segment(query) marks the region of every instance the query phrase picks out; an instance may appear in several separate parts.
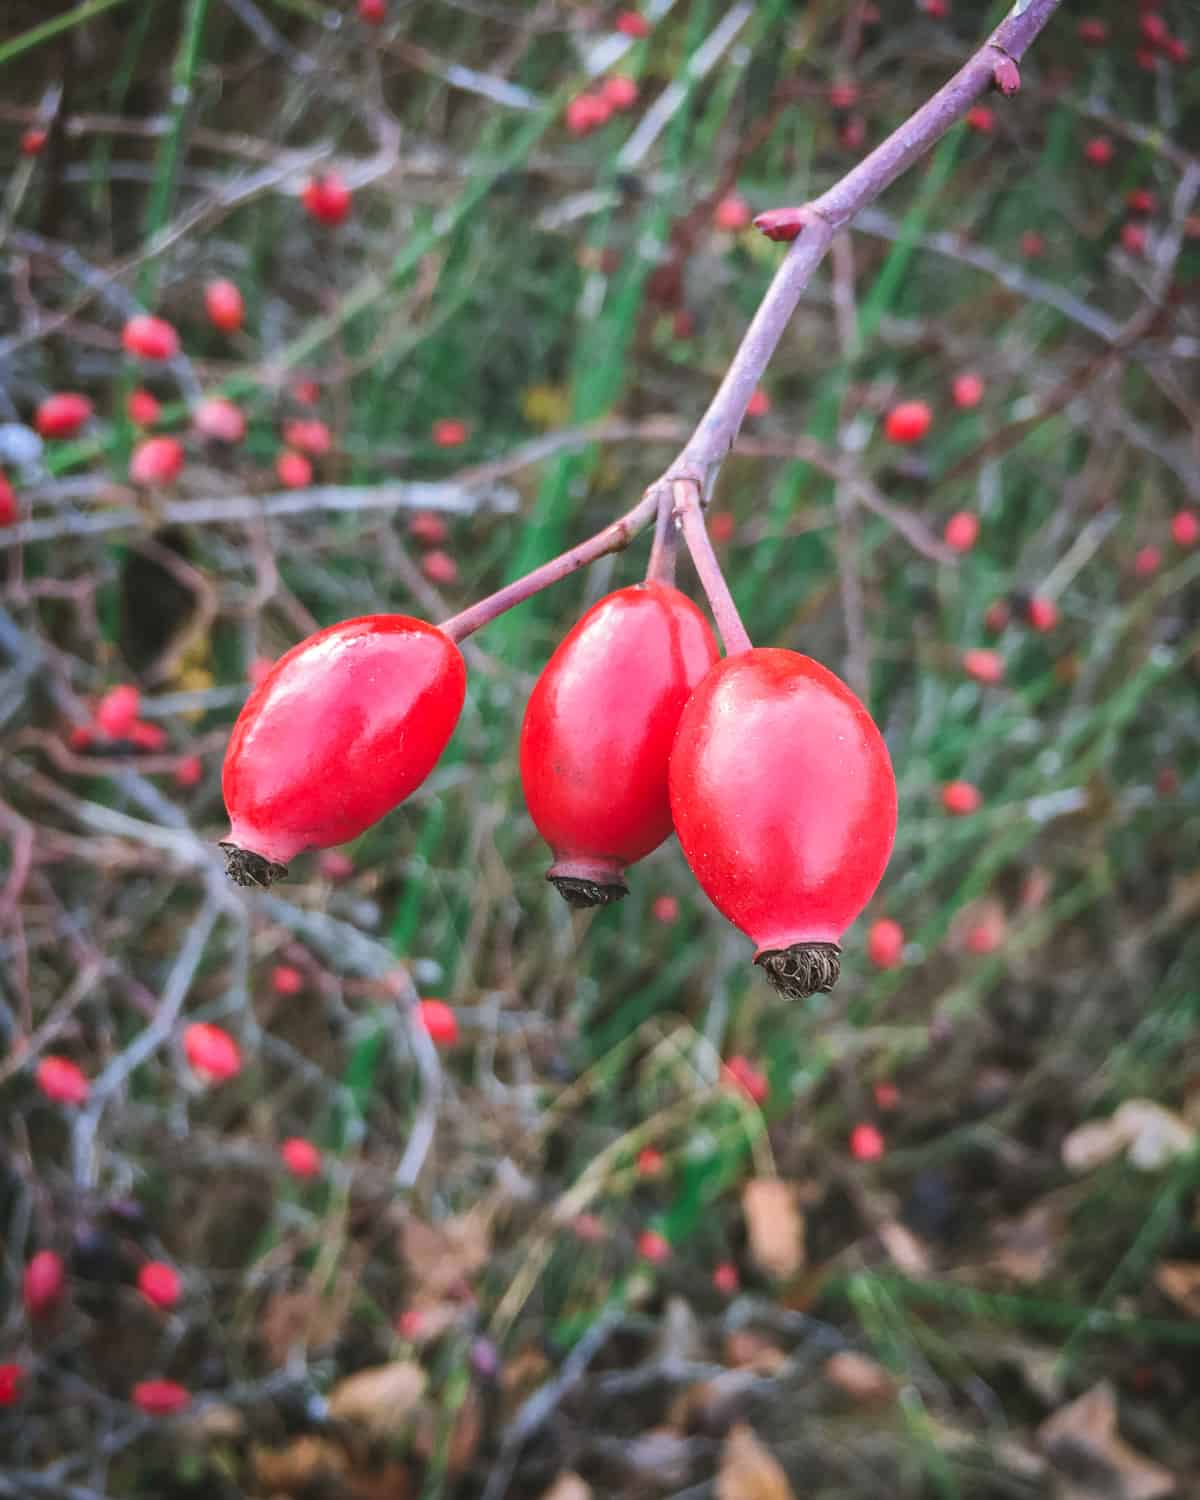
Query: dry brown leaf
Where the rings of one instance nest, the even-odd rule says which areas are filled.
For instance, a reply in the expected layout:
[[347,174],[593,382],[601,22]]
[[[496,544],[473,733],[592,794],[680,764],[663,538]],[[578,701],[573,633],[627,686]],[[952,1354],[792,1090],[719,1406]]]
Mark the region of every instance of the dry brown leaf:
[[785,1280],[795,1275],[803,1268],[805,1260],[805,1220],[797,1204],[794,1185],[775,1178],[760,1178],[747,1181],[742,1196],[742,1206],[747,1226],[750,1250],[753,1258],[760,1268],[778,1279]]
[[1200,1263],[1182,1262],[1162,1262],[1157,1269],[1154,1278],[1156,1286],[1191,1317],[1200,1318]]
[[400,1431],[413,1415],[425,1390],[426,1375],[419,1365],[406,1361],[396,1361],[385,1365],[365,1369],[339,1382],[328,1398],[328,1410],[333,1419],[362,1424],[381,1434],[391,1434]]
[[1042,1422],[1037,1434],[1039,1445],[1078,1495],[1101,1494],[1114,1500],[1158,1500],[1176,1493],[1176,1480],[1166,1468],[1138,1453],[1120,1438],[1117,1429],[1117,1404],[1111,1383],[1102,1382]]
[[266,1492],[288,1495],[296,1494],[319,1481],[328,1481],[343,1476],[348,1470],[348,1458],[339,1446],[326,1439],[311,1435],[296,1437],[282,1449],[255,1445],[251,1452],[251,1461],[257,1485]]
[[570,1471],[562,1473],[541,1498],[541,1500],[591,1500],[592,1492],[591,1487],[578,1475]]
[[876,1234],[893,1264],[907,1275],[920,1276],[928,1274],[932,1268],[931,1257],[923,1242],[904,1225],[896,1220],[887,1220],[877,1225]]
[[1022,1284],[1029,1285],[1042,1281],[1052,1268],[1061,1246],[1066,1226],[1065,1216],[1060,1206],[1045,1202],[1034,1204],[1019,1218],[999,1222],[993,1227],[992,1238],[994,1249],[988,1261],[989,1267]]
[[852,1350],[843,1350],[831,1355],[824,1367],[824,1376],[829,1383],[855,1401],[862,1403],[880,1403],[893,1400],[898,1392],[896,1382],[884,1366],[870,1357]]
[[341,1296],[323,1296],[307,1286],[296,1290],[275,1292],[265,1303],[260,1319],[259,1334],[270,1360],[275,1367],[283,1367],[297,1350],[308,1350],[326,1347],[334,1342],[343,1324],[347,1307],[345,1298]]
[[716,1488],[717,1500],[795,1500],[794,1492],[781,1465],[747,1424],[739,1423],[732,1428],[723,1446]]
[[[348,1488],[344,1493],[344,1500],[413,1500],[417,1492],[412,1471],[401,1463],[386,1463],[380,1470],[364,1472],[359,1470],[347,1478]],[[343,1493],[339,1491],[339,1500]]]
[[1062,1142],[1062,1160],[1073,1171],[1089,1171],[1123,1152],[1127,1153],[1129,1162],[1139,1170],[1152,1171],[1159,1170],[1181,1155],[1189,1153],[1196,1144],[1196,1131],[1181,1116],[1152,1100],[1132,1099],[1123,1103],[1109,1119],[1088,1122],[1069,1133]]
[[1085,1122],[1064,1136],[1061,1146],[1062,1161],[1069,1170],[1077,1172],[1088,1172],[1116,1157],[1125,1149],[1128,1143],[1123,1130],[1115,1126],[1112,1118]]
[[482,1205],[464,1214],[430,1225],[406,1215],[400,1226],[401,1250],[415,1282],[414,1302],[432,1304],[459,1299],[473,1277],[489,1260],[491,1252],[491,1211]]

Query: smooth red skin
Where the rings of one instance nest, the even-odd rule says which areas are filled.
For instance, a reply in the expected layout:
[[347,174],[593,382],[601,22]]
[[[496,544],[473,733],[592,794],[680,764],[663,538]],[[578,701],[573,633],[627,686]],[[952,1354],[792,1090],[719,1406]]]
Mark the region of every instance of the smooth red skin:
[[43,1317],[53,1311],[64,1298],[66,1291],[66,1271],[62,1258],[55,1251],[45,1250],[36,1253],[26,1265],[23,1278],[23,1299],[26,1310],[31,1318]]
[[696,689],[683,712],[670,762],[670,805],[684,855],[701,886],[717,908],[756,943],[759,953],[786,949],[798,943],[836,942],[874,894],[891,853],[897,814],[895,781],[885,744],[867,710],[840,679],[810,658],[784,649],[758,648],[719,661]]
[[47,1055],[38,1063],[35,1074],[36,1083],[43,1094],[52,1101],[79,1106],[87,1101],[91,1086],[86,1076],[76,1064],[67,1059],[54,1055]]
[[190,1391],[176,1382],[168,1380],[148,1380],[136,1384],[131,1391],[132,1403],[149,1416],[166,1416],[173,1415],[187,1408],[191,1401]]
[[75,435],[91,418],[93,411],[91,400],[81,394],[66,392],[52,395],[39,405],[35,413],[34,424],[39,435],[46,439],[66,438]]
[[402,615],[371,615],[339,623],[313,635],[280,658],[249,697],[235,725],[224,762],[223,792],[231,820],[230,842],[283,866],[304,849],[329,847],[353,839],[408,797],[432,770],[456,726],[465,696],[466,667],[458,647],[434,625]]
[[672,832],[667,765],[680,715],[691,691],[719,657],[712,630],[696,605],[678,590],[656,582],[623,588],[603,598],[583,616],[556,649],[530,696],[519,742],[521,779],[530,816],[559,861],[583,859],[627,865],[645,857]]
[[227,333],[237,332],[242,326],[244,319],[244,300],[239,288],[230,280],[219,280],[209,284],[205,289],[204,297],[206,311],[210,321],[218,330]]

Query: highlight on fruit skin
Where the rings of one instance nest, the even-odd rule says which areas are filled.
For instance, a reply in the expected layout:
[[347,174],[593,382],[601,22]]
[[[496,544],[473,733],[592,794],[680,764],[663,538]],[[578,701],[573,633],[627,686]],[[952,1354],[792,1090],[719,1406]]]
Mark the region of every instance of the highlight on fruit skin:
[[241,885],[267,887],[286,876],[290,859],[307,849],[329,847],[355,838],[409,796],[432,770],[456,726],[465,696],[466,668],[459,648],[438,627],[404,615],[371,615],[348,620],[319,631],[280,658],[251,693],[235,724],[225,757],[222,785],[231,828],[223,843],[229,878]]
[[705,616],[689,598],[671,586],[655,581],[619,589],[590,608],[561,642],[541,674],[527,704],[520,740],[520,771],[526,802],[533,822],[555,856],[547,876],[570,905],[583,908],[607,904],[628,894],[623,870],[662,844],[672,831],[667,768],[676,727],[690,692],[717,659],[717,644]]
[[893,845],[897,813],[895,780],[883,738],[864,706],[840,679],[812,659],[786,649],[756,648],[719,661],[696,689],[683,712],[670,761],[671,807],[681,846],[696,879],[717,908],[756,943],[754,959],[780,993],[795,998],[832,989],[840,974],[840,936],[867,905],[883,874]]

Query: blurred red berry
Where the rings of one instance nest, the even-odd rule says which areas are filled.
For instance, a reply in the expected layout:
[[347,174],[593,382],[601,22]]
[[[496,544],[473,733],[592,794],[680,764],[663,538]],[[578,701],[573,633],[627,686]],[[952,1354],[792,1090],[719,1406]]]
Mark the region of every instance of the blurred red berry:
[[1145,188],[1131,190],[1126,196],[1126,203],[1130,213],[1143,216],[1152,214],[1156,207],[1156,200],[1154,194]]
[[749,226],[752,219],[750,207],[744,198],[735,192],[727,195],[720,200],[715,207],[713,219],[715,225],[718,229],[728,231],[739,231]]
[[421,567],[426,577],[432,582],[442,585],[451,585],[458,579],[458,568],[453,556],[442,550],[436,549],[428,552],[422,560]]
[[1145,255],[1147,249],[1148,239],[1147,230],[1142,223],[1128,222],[1122,226],[1120,233],[1120,240],[1123,248],[1132,256],[1141,257]]
[[1135,63],[1141,70],[1151,72],[1155,70],[1157,63],[1157,54],[1154,48],[1146,46],[1137,48],[1134,54]]
[[1134,572],[1137,577],[1147,577],[1153,575],[1161,565],[1162,557],[1161,551],[1156,545],[1147,545],[1139,550],[1135,556],[1134,563]]
[[1106,166],[1113,160],[1115,149],[1111,139],[1103,136],[1090,138],[1084,147],[1084,154],[1087,161],[1095,166]]
[[766,391],[758,387],[752,394],[746,406],[746,415],[750,417],[757,417],[765,415],[770,411],[771,407],[770,399]]
[[283,430],[283,440],[290,448],[314,457],[321,457],[328,454],[332,447],[332,437],[328,424],[318,419],[311,418],[291,420],[285,424]]
[[856,1125],[851,1132],[849,1140],[850,1153],[855,1160],[863,1162],[878,1160],[883,1156],[885,1149],[884,1135],[872,1124],[863,1122]]
[[994,685],[1004,680],[1005,668],[1003,658],[996,652],[986,648],[970,648],[963,653],[962,664],[967,674],[978,682],[989,685]]
[[54,1251],[44,1250],[35,1254],[26,1265],[23,1276],[22,1289],[24,1307],[29,1317],[35,1320],[49,1316],[58,1308],[65,1296],[67,1287],[66,1269],[62,1257]]
[[978,810],[982,803],[982,797],[977,788],[969,782],[958,780],[946,784],[942,789],[941,798],[945,811],[956,816],[968,815]]
[[187,1388],[176,1382],[162,1379],[139,1382],[132,1387],[131,1400],[142,1412],[150,1416],[163,1417],[178,1414],[190,1406],[191,1396]]
[[161,436],[144,439],[134,449],[129,464],[129,477],[133,483],[147,487],[170,484],[178,477],[184,467],[185,457],[183,448],[179,441],[171,437]]
[[962,409],[969,409],[978,406],[983,398],[985,388],[983,380],[979,375],[973,372],[964,372],[956,376],[952,384],[952,397],[955,405]]
[[1059,619],[1059,611],[1053,601],[1043,596],[1032,596],[1028,602],[1026,609],[1026,619],[1033,629],[1041,633],[1046,633],[1054,629]]
[[291,394],[293,399],[300,404],[308,406],[316,405],[320,396],[320,390],[316,381],[309,379],[299,379],[291,386]]
[[645,1230],[640,1233],[637,1240],[637,1252],[640,1258],[654,1264],[662,1263],[670,1257],[670,1244],[662,1234],[653,1230]]
[[226,398],[217,396],[205,399],[197,406],[193,415],[193,423],[196,430],[203,437],[230,445],[239,443],[244,439],[247,427],[245,415],[237,405]]
[[889,1080],[882,1080],[875,1083],[873,1090],[873,1097],[877,1108],[885,1112],[891,1112],[899,1106],[901,1096],[898,1088],[895,1083]]
[[1098,47],[1106,44],[1109,36],[1109,30],[1106,22],[1098,18],[1085,18],[1079,22],[1077,33],[1081,42],[1088,46]]
[[902,962],[905,936],[902,926],[893,919],[883,918],[875,921],[869,929],[867,939],[867,951],[869,959],[876,967],[885,969],[897,966]]
[[769,1085],[766,1075],[743,1055],[734,1055],[722,1066],[722,1078],[725,1083],[739,1088],[756,1104],[763,1104],[769,1096]]
[[437,546],[445,542],[448,536],[448,526],[444,519],[434,512],[424,511],[414,514],[409,523],[407,532],[419,543],[430,546]]
[[630,77],[622,75],[615,75],[605,80],[602,86],[602,96],[614,111],[622,112],[633,108],[637,101],[639,92],[637,83]]
[[570,1226],[575,1238],[584,1243],[598,1243],[606,1239],[608,1235],[608,1230],[602,1219],[592,1213],[582,1213],[575,1216]]
[[77,393],[65,392],[52,395],[39,405],[34,416],[34,425],[39,435],[46,439],[68,438],[76,434],[90,419],[93,413],[92,403],[87,397]]
[[844,150],[855,151],[862,147],[866,138],[866,122],[861,115],[856,114],[848,117],[839,126],[837,134],[839,144]]
[[94,732],[89,726],[76,724],[71,727],[68,734],[68,745],[72,750],[81,751],[90,748],[95,738]]
[[175,328],[167,321],[154,315],[142,314],[134,317],[126,323],[122,333],[122,344],[128,353],[144,359],[154,361],[165,361],[174,358],[180,351],[180,340]]
[[318,867],[322,877],[333,882],[345,881],[353,876],[356,868],[353,859],[343,851],[336,849],[322,850],[318,857]]
[[1180,782],[1179,773],[1175,767],[1168,765],[1160,768],[1155,777],[1155,790],[1160,796],[1171,797],[1178,793]]
[[665,1167],[665,1160],[661,1152],[654,1148],[648,1146],[639,1151],[636,1160],[636,1171],[638,1176],[647,1179],[653,1179],[661,1176]]
[[1146,11],[1138,18],[1138,26],[1142,37],[1147,44],[1154,47],[1162,47],[1169,38],[1169,31],[1166,22],[1162,16],[1154,11]]
[[90,1084],[85,1074],[75,1063],[64,1057],[56,1055],[47,1055],[40,1060],[35,1071],[35,1083],[46,1098],[54,1102],[72,1105],[81,1105],[87,1100],[90,1090]]
[[712,540],[716,543],[724,543],[730,541],[736,532],[736,517],[729,511],[719,511],[712,514],[709,521],[709,529]]
[[469,438],[469,428],[463,420],[451,418],[443,418],[434,422],[431,429],[432,442],[440,448],[451,448],[463,445]]
[[361,20],[368,24],[375,25],[383,24],[386,18],[386,5],[385,0],[359,0],[358,13]]
[[219,279],[208,284],[204,292],[205,309],[210,322],[219,330],[225,333],[236,333],[243,325],[245,310],[243,296],[236,284],[227,279]]
[[406,1308],[397,1318],[394,1325],[396,1333],[403,1339],[409,1342],[414,1342],[420,1339],[426,1327],[426,1316],[420,1308]]
[[949,0],[918,0],[918,8],[922,10],[930,17],[936,19],[945,19],[950,14],[950,5]]
[[176,784],[182,788],[188,789],[197,785],[203,777],[203,764],[201,758],[197,755],[190,755],[181,758],[177,763],[173,773],[173,778]]
[[139,689],[131,684],[121,684],[108,690],[100,699],[95,709],[94,718],[96,726],[105,737],[116,740],[128,738],[139,713],[141,699]]
[[1035,231],[1025,231],[1021,236],[1019,244],[1022,256],[1027,259],[1038,259],[1042,257],[1045,251],[1045,242],[1043,236]]
[[1180,547],[1191,548],[1200,538],[1200,515],[1190,510],[1181,510],[1174,515],[1171,522],[1171,534],[1174,541]]
[[768,239],[779,242],[789,242],[796,239],[809,220],[804,207],[787,207],[759,213],[752,221],[754,226]]
[[948,520],[943,533],[945,544],[956,552],[964,553],[970,551],[975,545],[978,539],[980,528],[979,518],[973,513],[966,511],[955,512]]
[[690,339],[693,335],[695,330],[695,323],[692,315],[686,308],[680,308],[674,314],[672,320],[672,333],[675,338],[682,340]]
[[672,925],[679,917],[679,905],[675,896],[663,894],[655,898],[652,904],[651,910],[653,919],[664,925]]
[[184,1048],[187,1059],[193,1070],[206,1081],[215,1083],[229,1080],[241,1072],[242,1062],[240,1049],[234,1038],[226,1031],[212,1023],[193,1023],[186,1028],[184,1035]]
[[127,414],[131,422],[138,426],[147,427],[154,425],[159,419],[161,412],[161,404],[149,391],[139,388],[131,392],[126,403]]
[[649,35],[650,25],[647,19],[637,11],[627,10],[619,13],[616,18],[615,29],[620,33],[630,38],[641,39]]
[[169,1264],[159,1261],[148,1261],[139,1268],[137,1279],[138,1289],[147,1302],[161,1310],[169,1310],[178,1304],[182,1290],[182,1283],[178,1272]]
[[991,604],[985,612],[984,619],[984,627],[990,634],[998,634],[1004,630],[1010,622],[1011,614],[1009,603],[1003,599],[998,599]]
[[981,956],[994,952],[1003,942],[1006,932],[1006,922],[1003,911],[998,905],[989,905],[985,913],[969,924],[963,938],[964,947],[973,954]]
[[44,149],[48,139],[48,133],[45,129],[37,127],[31,127],[22,134],[20,141],[20,149],[23,155],[30,157],[37,157]]
[[436,1047],[451,1047],[457,1042],[459,1034],[458,1022],[454,1013],[450,1006],[441,1000],[431,998],[420,1000],[418,1008],[420,1020]]
[[301,971],[290,965],[277,965],[271,971],[271,986],[275,993],[281,996],[293,996],[298,994],[304,989],[304,977]]
[[915,443],[926,435],[932,425],[932,410],[926,402],[918,400],[901,402],[889,410],[884,420],[884,430],[886,438],[893,443],[905,445]]
[[965,117],[967,126],[978,133],[989,134],[993,132],[995,124],[995,115],[992,109],[984,105],[977,105],[969,109]]
[[166,746],[168,737],[164,728],[160,725],[138,720],[131,726],[128,737],[131,743],[137,748],[150,752],[158,752]]
[[584,93],[568,102],[564,115],[564,122],[569,133],[576,136],[585,136],[606,123],[611,116],[612,106],[598,94]]
[[852,108],[859,102],[859,89],[856,83],[851,80],[842,79],[833,81],[829,90],[829,102],[831,107],[836,110],[844,110]]
[[712,1277],[712,1283],[715,1289],[723,1295],[734,1295],[739,1289],[740,1281],[736,1267],[732,1262],[723,1262],[715,1266]]
[[318,1148],[305,1138],[293,1137],[284,1141],[280,1148],[280,1156],[288,1171],[297,1178],[306,1179],[318,1176],[322,1169],[322,1155]]
[[6,476],[0,471],[0,527],[12,526],[18,518],[19,510],[16,494]]
[[1164,43],[1162,49],[1166,57],[1172,64],[1181,65],[1187,62],[1190,57],[1190,49],[1188,45],[1181,37],[1168,37]]
[[25,1373],[24,1367],[17,1362],[0,1363],[0,1407],[12,1406],[20,1399]]
[[343,224],[350,215],[352,203],[351,192],[339,175],[334,172],[313,177],[302,190],[301,200],[304,208],[311,218],[328,227],[335,227]]
[[277,476],[281,484],[290,489],[306,488],[311,482],[313,477],[312,465],[308,458],[301,454],[290,450],[285,450],[277,456],[275,467]]

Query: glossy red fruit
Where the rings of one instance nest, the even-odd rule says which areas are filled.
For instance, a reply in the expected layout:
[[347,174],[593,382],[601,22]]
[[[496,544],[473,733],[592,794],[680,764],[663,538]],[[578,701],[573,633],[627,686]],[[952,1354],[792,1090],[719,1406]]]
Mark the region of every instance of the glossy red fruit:
[[182,1293],[182,1281],[177,1271],[169,1264],[159,1261],[150,1261],[140,1267],[137,1278],[138,1291],[153,1306],[167,1311],[177,1305]]
[[1150,215],[1156,210],[1156,199],[1153,193],[1149,190],[1142,188],[1131,190],[1126,197],[1126,203],[1130,213],[1141,216]]
[[235,403],[225,397],[212,397],[204,400],[198,405],[193,415],[193,421],[196,431],[202,436],[214,441],[232,445],[241,442],[245,436],[247,428],[246,416]]
[[354,839],[410,795],[431,771],[456,726],[465,696],[466,667],[458,647],[437,627],[403,615],[372,615],[341,622],[311,636],[280,658],[247,700],[234,727],[223,767],[223,790],[232,828],[224,844],[229,876],[240,884],[267,885],[285,874],[288,861],[305,849],[327,847]]
[[905,939],[904,930],[898,922],[889,918],[880,918],[873,923],[868,931],[867,950],[869,959],[876,967],[885,969],[897,966],[902,961]]
[[873,1096],[877,1108],[885,1112],[889,1112],[898,1108],[901,1101],[900,1091],[894,1082],[887,1080],[879,1080],[873,1087]]
[[302,202],[305,209],[312,218],[325,226],[334,227],[341,225],[350,215],[352,199],[350,190],[337,174],[331,173],[313,178],[302,190]]
[[327,455],[332,447],[332,437],[328,425],[319,419],[309,418],[290,421],[285,425],[283,433],[284,442],[291,448],[313,457],[321,457]]
[[434,549],[427,553],[421,563],[421,570],[430,581],[440,585],[451,585],[457,581],[459,572],[457,563],[449,553],[441,549]]
[[1139,577],[1148,577],[1153,575],[1161,565],[1162,559],[1161,549],[1152,543],[1140,549],[1136,554],[1134,560],[1134,574]]
[[1059,618],[1059,611],[1053,601],[1042,596],[1034,596],[1029,599],[1026,609],[1026,618],[1031,627],[1040,633],[1046,633],[1055,628]]
[[271,987],[276,994],[285,997],[291,997],[300,993],[304,987],[304,977],[301,971],[290,965],[276,965],[271,972]]
[[973,548],[979,536],[980,524],[978,517],[970,511],[958,511],[949,518],[944,529],[944,538],[946,545],[956,552],[967,552]]
[[1200,513],[1188,510],[1181,510],[1172,517],[1171,526],[1172,539],[1180,547],[1191,548],[1200,538]]
[[656,921],[664,925],[670,925],[677,921],[679,914],[679,905],[676,897],[666,894],[655,897],[651,907],[651,914]]
[[840,679],[807,656],[783,649],[756,648],[718,662],[694,692],[683,711],[670,762],[670,803],[682,849],[697,880],[719,910],[756,943],[755,958],[781,993],[795,997],[833,988],[839,973],[839,939],[870,899],[886,867],[895,834],[897,811],[895,779],[882,735],[862,704]]
[[127,322],[122,333],[122,343],[127,352],[146,360],[165,361],[173,358],[179,353],[180,343],[178,334],[173,326],[165,320],[153,315],[142,314],[136,316]]
[[962,665],[967,674],[975,680],[986,685],[995,685],[1003,680],[1005,673],[1005,663],[999,653],[986,648],[972,648],[965,651],[962,656]]
[[643,1179],[652,1180],[661,1176],[665,1168],[665,1159],[660,1151],[653,1147],[648,1146],[641,1149],[636,1158],[635,1167],[637,1175]]
[[889,410],[885,418],[884,426],[885,436],[893,443],[905,445],[917,442],[926,435],[932,425],[932,412],[927,402],[916,400],[900,403]]
[[751,210],[747,202],[740,194],[732,193],[720,199],[715,208],[713,222],[718,229],[737,232],[748,227],[752,220]]
[[23,155],[30,157],[37,157],[44,149],[48,139],[48,132],[44,129],[36,127],[31,127],[24,132],[20,139],[20,149]]
[[637,11],[627,10],[619,13],[615,22],[615,27],[618,32],[633,39],[642,39],[649,35],[650,25],[647,19]]
[[227,1081],[240,1073],[242,1065],[241,1052],[236,1041],[228,1032],[211,1023],[194,1023],[187,1027],[184,1034],[184,1050],[189,1064],[198,1076],[207,1082],[215,1083]]
[[564,122],[569,133],[576,136],[585,136],[606,123],[611,116],[612,106],[599,94],[585,93],[570,100],[565,109]]
[[655,1264],[664,1262],[669,1258],[671,1251],[670,1244],[662,1234],[653,1230],[645,1230],[638,1236],[637,1245],[638,1254],[642,1259]]
[[21,1398],[25,1372],[24,1367],[17,1362],[0,1363],[0,1407],[14,1405]]
[[985,389],[983,380],[978,374],[971,372],[964,372],[955,377],[952,386],[952,395],[955,405],[961,409],[970,409],[979,405],[983,398]]
[[226,333],[236,333],[243,325],[245,313],[244,300],[239,288],[230,279],[220,279],[207,284],[204,294],[205,309],[210,322],[219,330]]
[[411,519],[408,526],[409,535],[422,544],[435,547],[441,545],[448,539],[449,531],[446,521],[437,513],[430,511],[423,511],[415,514]]
[[191,1393],[182,1385],[171,1380],[157,1379],[136,1383],[132,1389],[131,1400],[145,1414],[153,1416],[170,1416],[185,1410],[191,1403]]
[[990,134],[994,130],[995,120],[994,110],[984,105],[977,105],[969,109],[965,117],[965,122],[970,129],[983,134]]
[[382,24],[386,18],[386,7],[385,0],[359,0],[358,11],[360,19],[368,24],[377,25]]
[[444,448],[450,448],[461,446],[469,439],[469,427],[463,420],[455,418],[442,418],[432,424],[431,434],[434,445]]
[[418,1007],[419,1016],[422,1024],[436,1046],[441,1047],[453,1046],[458,1040],[459,1031],[457,1019],[451,1007],[443,1001],[431,997],[420,1001]]
[[277,458],[275,467],[278,479],[285,488],[294,489],[304,488],[311,484],[313,473],[311,461],[302,454],[285,449]]
[[965,781],[959,780],[948,783],[943,787],[941,797],[944,810],[954,816],[965,816],[977,811],[982,803],[981,794],[974,785]]
[[852,1130],[849,1143],[851,1155],[858,1161],[870,1161],[877,1160],[883,1156],[885,1149],[884,1139],[878,1128],[869,1123],[860,1123]]
[[90,1091],[90,1084],[85,1074],[75,1063],[66,1058],[55,1055],[47,1055],[40,1060],[35,1071],[35,1083],[44,1096],[54,1102],[78,1106],[86,1102]]
[[116,740],[128,738],[137,719],[141,702],[139,689],[134,684],[119,684],[103,694],[96,707],[94,717],[96,726],[105,737]]
[[149,391],[139,388],[131,392],[127,400],[126,408],[130,421],[139,426],[146,427],[154,425],[159,419],[161,412],[161,404]]
[[770,411],[771,405],[768,393],[760,387],[753,392],[746,406],[746,416],[751,417],[757,417],[765,415]]
[[1099,136],[1091,139],[1085,144],[1084,153],[1086,159],[1090,164],[1103,167],[1111,163],[1115,153],[1113,142],[1107,137]]
[[308,1179],[319,1175],[322,1169],[322,1155],[318,1148],[306,1139],[299,1137],[293,1137],[283,1142],[280,1148],[280,1156],[289,1172],[297,1178]]
[[638,84],[631,78],[624,75],[615,75],[603,81],[602,90],[603,97],[613,110],[620,112],[633,108],[638,98]]
[[67,1284],[65,1264],[61,1256],[52,1250],[44,1250],[34,1254],[25,1267],[22,1284],[23,1302],[28,1316],[35,1320],[47,1317],[55,1311],[65,1297]]
[[594,604],[560,643],[538,680],[528,702],[521,733],[520,766],[523,789],[532,820],[555,855],[548,877],[572,906],[604,905],[628,893],[622,870],[648,854],[668,837],[672,828],[667,766],[676,729],[688,695],[717,659],[717,644],[706,620],[695,604],[675,588],[655,581],[620,589]]
[[733,1295],[739,1290],[740,1282],[737,1270],[732,1262],[723,1262],[713,1269],[712,1282],[715,1289],[724,1295]]
[[34,418],[35,429],[44,439],[58,439],[72,437],[90,420],[93,410],[92,402],[83,394],[64,392],[50,396],[38,406]]
[[147,438],[135,447],[130,459],[129,476],[133,483],[147,487],[170,484],[177,478],[183,469],[185,458],[183,447],[176,439],[164,436]]

